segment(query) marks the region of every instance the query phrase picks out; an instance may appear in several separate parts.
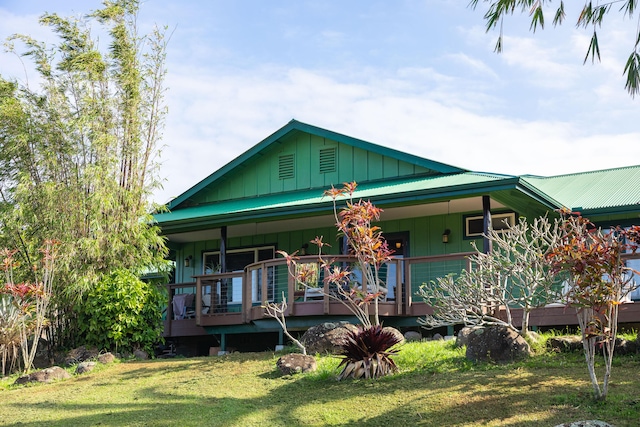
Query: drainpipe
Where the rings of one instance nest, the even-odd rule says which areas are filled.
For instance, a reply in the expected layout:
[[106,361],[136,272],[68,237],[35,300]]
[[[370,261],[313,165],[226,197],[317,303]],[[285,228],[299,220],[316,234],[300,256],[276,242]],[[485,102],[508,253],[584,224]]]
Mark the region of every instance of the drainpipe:
[[484,233],[483,242],[483,253],[487,254],[491,252],[491,242],[487,236],[491,228],[491,219],[490,202],[490,198],[487,194],[482,196],[483,214],[483,235]]

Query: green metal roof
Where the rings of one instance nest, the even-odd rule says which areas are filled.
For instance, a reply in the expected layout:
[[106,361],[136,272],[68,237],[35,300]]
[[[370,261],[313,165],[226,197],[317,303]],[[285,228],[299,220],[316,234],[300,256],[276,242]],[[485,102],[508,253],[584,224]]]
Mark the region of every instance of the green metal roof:
[[168,203],[170,211],[235,168],[259,153],[291,132],[299,131],[329,139],[382,155],[390,157],[426,168],[442,174],[469,172],[467,170],[446,164],[434,161],[375,144],[300,122],[292,119],[288,124],[278,130],[227,164]]
[[[194,225],[203,221],[210,223],[226,221],[240,222],[260,218],[267,218],[278,215],[293,215],[317,211],[329,211],[331,207],[330,198],[323,196],[324,189],[311,189],[309,190],[275,194],[267,196],[232,200],[193,207],[157,214],[155,218],[162,227],[184,224]],[[430,177],[410,178],[363,183],[352,196],[356,199],[369,199],[379,204],[406,203],[463,196],[516,187],[519,180],[513,176],[468,172],[462,173]]]
[[613,208],[629,207],[635,209],[640,209],[640,166],[626,167],[547,177],[523,176],[522,180],[530,184],[557,201],[563,206],[571,209],[583,211],[602,210]]
[[188,207],[182,203],[210,185],[214,185],[225,175],[257,155],[272,144],[276,143],[292,132],[302,132],[350,145],[371,152],[420,166],[436,173],[416,176],[361,182],[353,198],[360,199],[369,199],[380,206],[395,206],[435,202],[450,199],[490,194],[493,198],[506,206],[522,211],[525,215],[565,207],[596,215],[640,211],[640,166],[636,166],[547,177],[526,175],[521,177],[486,173],[473,172],[405,153],[293,120],[286,125],[169,203],[169,212],[156,214],[155,218],[165,232],[209,227],[313,214],[329,213],[332,208],[331,200],[323,195],[325,188],[314,188],[269,194],[262,196],[231,199]]

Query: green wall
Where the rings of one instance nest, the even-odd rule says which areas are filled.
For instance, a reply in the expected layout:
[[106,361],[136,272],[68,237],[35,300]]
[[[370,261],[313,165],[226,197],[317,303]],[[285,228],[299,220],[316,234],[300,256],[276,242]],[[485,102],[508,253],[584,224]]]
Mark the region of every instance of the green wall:
[[[301,132],[292,132],[282,139],[279,144],[273,144],[230,172],[194,197],[193,203],[208,203],[225,200],[258,196],[304,189],[316,188],[325,189],[333,185],[339,186],[344,182],[355,180],[359,182],[430,173],[428,169],[393,158],[321,137]],[[320,149],[336,148],[335,171],[320,173]],[[281,179],[279,175],[279,158],[283,155],[294,155],[294,177]]]
[[[463,239],[463,214],[451,214],[389,221],[382,221],[376,224],[382,228],[384,234],[400,232],[409,232],[409,256],[438,255],[472,251],[471,240]],[[333,246],[322,249],[326,253],[335,254],[339,253],[338,243],[336,238],[337,234],[335,227],[327,227],[296,231],[230,238],[227,245],[228,250],[266,245],[275,245],[276,250],[283,250],[291,253],[318,236],[323,236],[323,241]],[[220,249],[220,240],[205,240],[186,244],[177,248],[177,262],[176,283],[189,282],[193,274],[202,274],[202,253],[208,251],[215,251]],[[188,256],[192,256],[194,261],[189,268],[185,268],[181,260]],[[442,234],[445,229],[450,229],[449,244],[442,243]],[[308,253],[317,254],[317,248],[310,243]],[[483,247],[481,239],[476,239],[479,248]]]

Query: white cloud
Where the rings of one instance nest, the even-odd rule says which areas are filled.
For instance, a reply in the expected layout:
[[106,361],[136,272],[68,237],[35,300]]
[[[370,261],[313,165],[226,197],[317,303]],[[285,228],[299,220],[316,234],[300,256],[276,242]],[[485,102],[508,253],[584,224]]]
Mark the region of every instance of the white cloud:
[[[161,0],[143,2],[142,27],[153,21],[178,26],[169,45],[167,87],[169,114],[165,131],[161,174],[167,179],[164,190],[156,193],[156,201],[164,202],[180,194],[295,118],[301,121],[431,159],[474,170],[513,174],[556,174],[640,163],[640,135],[637,129],[637,103],[623,89],[622,70],[628,46],[628,30],[614,20],[601,31],[602,64],[582,66],[590,32],[574,29],[569,20],[561,29],[549,28],[530,35],[526,16],[511,21],[505,32],[505,53],[492,53],[498,32],[485,33],[481,11],[470,12],[456,1],[427,2],[422,9],[412,2],[394,5],[393,15],[385,14],[385,3],[374,3],[370,8],[359,5],[356,12],[342,2],[323,2],[270,10],[269,25],[253,25],[247,37],[237,27],[249,19],[250,5],[207,3],[176,7]],[[16,15],[0,8],[0,37],[19,31],[47,40],[51,34],[37,24],[37,15]],[[391,23],[398,32],[380,30],[377,22],[410,15],[414,23],[427,22],[435,26],[413,29],[402,22]],[[19,76],[22,72],[20,62],[0,54],[0,75]],[[348,7],[349,12],[370,24],[369,30],[348,26],[340,13]],[[275,31],[280,32],[272,47],[263,41]],[[101,5],[97,0],[83,9],[94,9]],[[317,21],[299,19],[317,15]],[[451,22],[436,19],[445,15]],[[260,3],[259,11],[270,9]],[[366,37],[381,36],[373,42]]]
[[[192,99],[193,105],[180,111],[172,111],[172,122],[182,122],[183,127],[172,125],[166,139],[172,143],[171,152],[179,147],[179,152],[168,154],[165,171],[181,171],[176,175],[170,176],[164,198],[177,195],[234,158],[285,124],[292,118],[372,142],[435,160],[474,170],[512,174],[532,174],[549,175],[625,165],[633,158],[640,159],[639,133],[621,135],[591,134],[577,129],[573,123],[550,120],[515,120],[481,113],[481,108],[462,108],[442,102],[427,91],[412,93],[396,90],[399,84],[412,85],[406,76],[413,77],[417,73],[401,73],[393,79],[379,79],[357,84],[343,82],[338,78],[307,70],[269,70],[262,74],[256,69],[250,74],[210,75],[210,84],[200,84],[200,80],[192,75],[174,76],[171,84],[181,99]],[[616,151],[602,150],[613,146],[628,153],[622,159]]]

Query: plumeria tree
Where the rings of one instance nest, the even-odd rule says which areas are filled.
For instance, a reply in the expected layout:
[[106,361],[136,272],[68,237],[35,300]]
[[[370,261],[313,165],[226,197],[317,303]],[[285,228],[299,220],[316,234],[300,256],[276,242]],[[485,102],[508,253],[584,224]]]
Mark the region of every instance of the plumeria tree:
[[288,331],[285,314],[287,310],[288,306],[285,296],[283,291],[281,302],[272,302],[266,301],[262,306],[265,310],[266,314],[275,319],[279,323],[287,337],[299,348],[303,355],[307,355],[306,347]]
[[[640,227],[634,226],[628,229],[617,228],[604,232],[587,219],[576,213],[562,211],[562,238],[553,250],[546,257],[556,273],[566,273],[568,277],[568,285],[565,299],[567,304],[575,308],[579,325],[581,330],[583,347],[589,374],[594,390],[595,400],[605,400],[607,396],[617,332],[619,307],[628,293],[634,289],[630,285],[631,271],[626,265],[621,255],[628,251],[636,252],[640,240]],[[596,357],[600,352],[604,358],[604,369],[602,385],[598,380],[595,367]]]
[[[560,300],[560,289],[558,276],[549,267],[545,255],[551,251],[560,237],[559,223],[550,221],[546,216],[534,219],[530,224],[525,218],[521,218],[517,224],[504,231],[490,230],[487,236],[491,242],[492,250],[488,254],[478,251],[469,257],[473,268],[469,271],[463,271],[457,276],[449,275],[422,285],[419,294],[434,311],[418,321],[428,329],[458,324],[475,325],[503,325],[526,336],[529,330],[529,320],[532,309]],[[514,308],[523,311],[518,327],[512,314]]]

